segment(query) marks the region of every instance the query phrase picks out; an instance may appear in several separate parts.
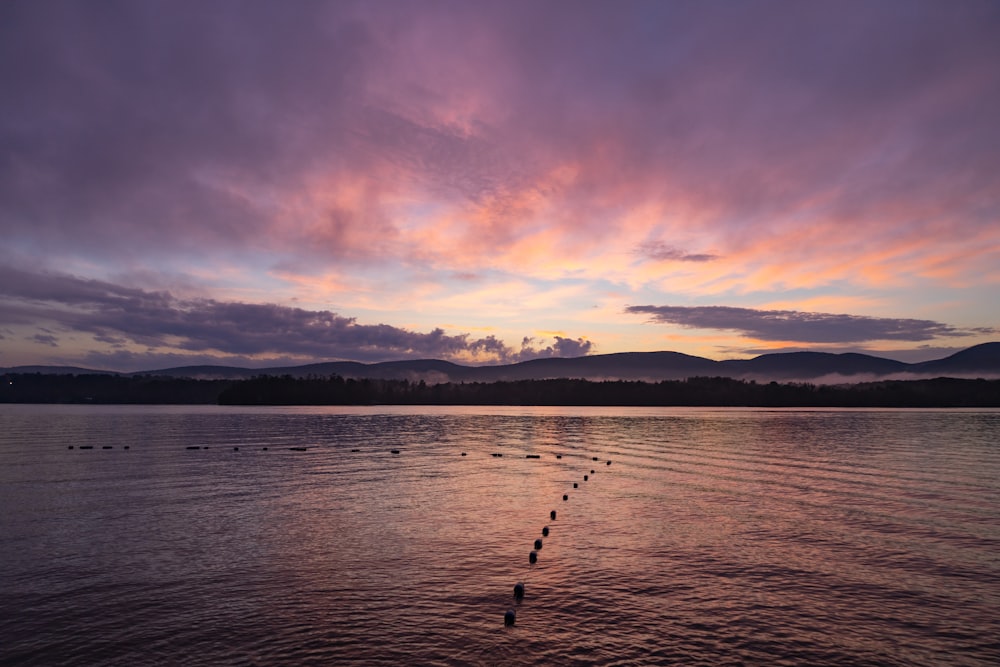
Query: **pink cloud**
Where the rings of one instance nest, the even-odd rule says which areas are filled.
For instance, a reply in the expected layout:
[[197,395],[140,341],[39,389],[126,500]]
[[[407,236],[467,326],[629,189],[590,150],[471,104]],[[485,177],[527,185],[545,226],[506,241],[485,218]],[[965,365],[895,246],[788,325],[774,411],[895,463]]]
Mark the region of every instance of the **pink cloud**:
[[247,274],[275,272],[315,296],[311,276],[338,275],[330,290],[345,293],[372,285],[350,277],[382,273],[384,293],[370,298],[395,303],[413,300],[423,275],[503,274],[550,285],[564,278],[686,294],[734,294],[834,287],[862,292],[934,281],[953,289],[999,281],[1000,213],[1000,113],[998,17],[993,2],[849,2],[844,3],[756,2],[719,6],[700,3],[318,3],[286,8],[264,3],[123,3],[103,12],[71,4],[7,3],[0,10],[0,85],[13,102],[0,109],[0,226],[8,251],[41,264],[116,268],[241,264]]

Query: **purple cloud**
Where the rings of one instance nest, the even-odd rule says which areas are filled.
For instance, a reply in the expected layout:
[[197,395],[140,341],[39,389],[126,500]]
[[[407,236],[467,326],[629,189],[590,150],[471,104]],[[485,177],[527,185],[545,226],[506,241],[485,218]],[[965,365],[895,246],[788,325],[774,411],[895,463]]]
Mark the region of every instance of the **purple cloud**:
[[[505,275],[555,281],[566,275],[597,292],[609,283],[628,284],[629,260],[685,263],[686,289],[727,289],[720,281],[781,289],[797,280],[811,288],[882,289],[888,274],[912,285],[939,284],[943,302],[963,307],[978,298],[965,287],[995,283],[1000,181],[1000,88],[996,84],[1000,15],[994,0],[848,0],[832,3],[767,0],[730,3],[642,0],[627,2],[312,2],[280,4],[264,0],[38,2],[0,1],[0,231],[4,254],[30,266],[98,275],[182,275],[205,300],[179,299],[176,291],[128,290],[128,283],[36,277],[26,293],[2,306],[6,322],[20,333],[46,315],[62,323],[59,338],[77,322],[102,346],[155,346],[175,338],[190,351],[230,342],[248,356],[277,345],[265,332],[286,323],[298,355],[317,347],[353,354],[479,354],[519,358],[504,341],[359,323],[342,315],[216,300],[199,276],[222,274],[220,264],[260,290],[279,272],[289,293],[272,298],[284,304],[315,290],[317,275],[335,276],[336,289],[406,303],[417,276],[441,276],[442,292],[455,293],[475,275]],[[783,322],[805,339],[952,336],[946,325],[848,317],[834,334],[834,320],[810,324],[800,314]],[[586,339],[568,339],[525,351],[536,355],[590,352]],[[467,330],[508,328],[493,320],[461,324]],[[903,285],[900,307],[925,295]]]
[[636,252],[642,257],[657,261],[705,262],[718,259],[718,255],[703,253],[690,253],[679,248],[660,241],[650,241],[641,243]]
[[[424,333],[384,324],[359,324],[356,319],[325,310],[318,311],[278,305],[226,302],[206,298],[180,299],[164,291],[152,292],[106,282],[56,274],[39,274],[0,265],[0,320],[7,322],[51,322],[67,330],[90,333],[95,340],[110,346],[113,351],[130,343],[147,346],[152,356],[174,348],[196,355],[215,354],[247,358],[259,355],[305,358],[377,361],[425,357],[460,360],[470,355],[502,362],[545,356],[576,356],[590,351],[590,342],[557,337],[554,345],[539,350],[528,344],[516,351],[495,337],[473,338],[467,334],[449,335],[440,327]],[[37,342],[58,347],[58,339],[46,329],[32,337]]]
[[542,349],[538,349],[534,347],[535,338],[525,337],[522,341],[522,347],[521,351],[514,360],[521,361],[537,358],[550,357],[571,357],[584,356],[591,353],[594,349],[594,342],[581,338],[574,339],[562,337],[557,335],[553,344]]
[[52,347],[58,347],[58,338],[52,334],[42,333],[38,333],[31,337],[31,340],[38,343]]
[[990,328],[962,329],[935,321],[903,318],[882,318],[865,316],[792,311],[788,310],[766,310],[721,306],[663,306],[643,305],[626,307],[626,312],[632,314],[647,314],[656,322],[690,328],[735,331],[744,336],[765,340],[811,343],[853,343],[884,340],[923,341],[943,337],[957,337],[997,332]]
[[[0,5],[0,83],[9,102],[0,113],[0,229],[7,238],[39,248],[107,257],[175,253],[211,257],[215,247],[235,252],[269,249],[339,260],[382,258],[399,226],[387,203],[399,187],[438,200],[491,208],[490,243],[512,243],[522,214],[517,193],[528,191],[552,200],[579,229],[596,236],[616,233],[608,224],[627,202],[686,200],[705,208],[712,223],[730,229],[731,243],[822,197],[824,209],[850,221],[904,196],[935,211],[946,201],[971,226],[990,224],[1000,156],[995,149],[1000,102],[993,65],[1000,57],[996,4],[969,0],[956,7],[940,2],[753,2],[719,8],[698,3],[631,2],[627,9],[608,3],[297,3],[293,8],[258,1],[179,3],[150,1],[100,4],[9,2]],[[351,203],[308,201],[303,184],[341,182],[356,178],[366,195]],[[645,248],[653,258],[706,261],[712,256],[664,247]],[[284,201],[305,201],[311,223],[290,224],[281,214]],[[576,179],[557,187],[545,183],[546,175],[565,163],[576,166]]]

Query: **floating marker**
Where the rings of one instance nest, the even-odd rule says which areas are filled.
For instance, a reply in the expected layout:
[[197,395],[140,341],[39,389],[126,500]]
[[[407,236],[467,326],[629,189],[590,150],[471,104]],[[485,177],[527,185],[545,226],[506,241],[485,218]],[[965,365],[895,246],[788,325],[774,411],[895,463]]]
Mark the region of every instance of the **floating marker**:
[[550,518],[553,520],[555,520],[557,515],[556,510],[552,510],[550,513]]
[[534,542],[534,546],[535,550],[541,550],[543,545],[543,543],[541,539],[536,539]]
[[515,626],[516,616],[514,610],[508,610],[504,616],[504,622],[505,626]]
[[542,535],[547,537],[549,534],[549,528],[548,526],[544,526],[542,530]]
[[537,561],[537,552],[532,550],[529,554],[529,563],[534,565]]
[[513,593],[514,591],[514,597],[519,600],[523,598],[525,590],[523,582],[519,582],[514,585]]

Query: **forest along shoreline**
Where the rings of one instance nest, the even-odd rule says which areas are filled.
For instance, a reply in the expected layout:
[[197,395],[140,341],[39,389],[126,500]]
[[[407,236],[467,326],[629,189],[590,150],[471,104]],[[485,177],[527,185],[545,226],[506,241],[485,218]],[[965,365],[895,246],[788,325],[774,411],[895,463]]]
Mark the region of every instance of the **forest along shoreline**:
[[149,375],[6,373],[0,384],[0,403],[235,405],[472,405],[764,407],[846,407],[985,408],[1000,407],[1000,380],[984,379],[937,378],[914,380],[884,380],[846,384],[778,383],[719,377],[694,377],[656,382],[615,380],[551,379],[486,382],[450,382],[431,384],[422,381],[345,378],[339,375],[298,377],[262,375],[240,380],[199,379]]

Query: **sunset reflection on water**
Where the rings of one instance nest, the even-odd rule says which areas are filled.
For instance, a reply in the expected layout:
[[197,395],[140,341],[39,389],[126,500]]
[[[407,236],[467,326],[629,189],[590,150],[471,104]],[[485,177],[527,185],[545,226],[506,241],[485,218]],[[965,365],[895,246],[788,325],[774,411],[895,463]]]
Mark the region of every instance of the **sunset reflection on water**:
[[[138,664],[304,664],[346,660],[370,664],[599,664],[621,662],[636,664],[935,664],[960,654],[965,664],[993,664],[1000,630],[1000,568],[998,412],[676,410],[483,408],[233,409],[33,407],[0,411],[5,499],[3,636],[20,638],[0,649],[0,657],[24,664],[104,662]],[[68,437],[76,443],[113,443],[114,450],[66,451]],[[517,610],[517,625],[505,629],[502,616],[509,607]],[[535,566],[527,562],[536,538],[544,540]],[[512,597],[515,582],[526,584],[523,601]],[[210,449],[185,450],[191,441]]]

